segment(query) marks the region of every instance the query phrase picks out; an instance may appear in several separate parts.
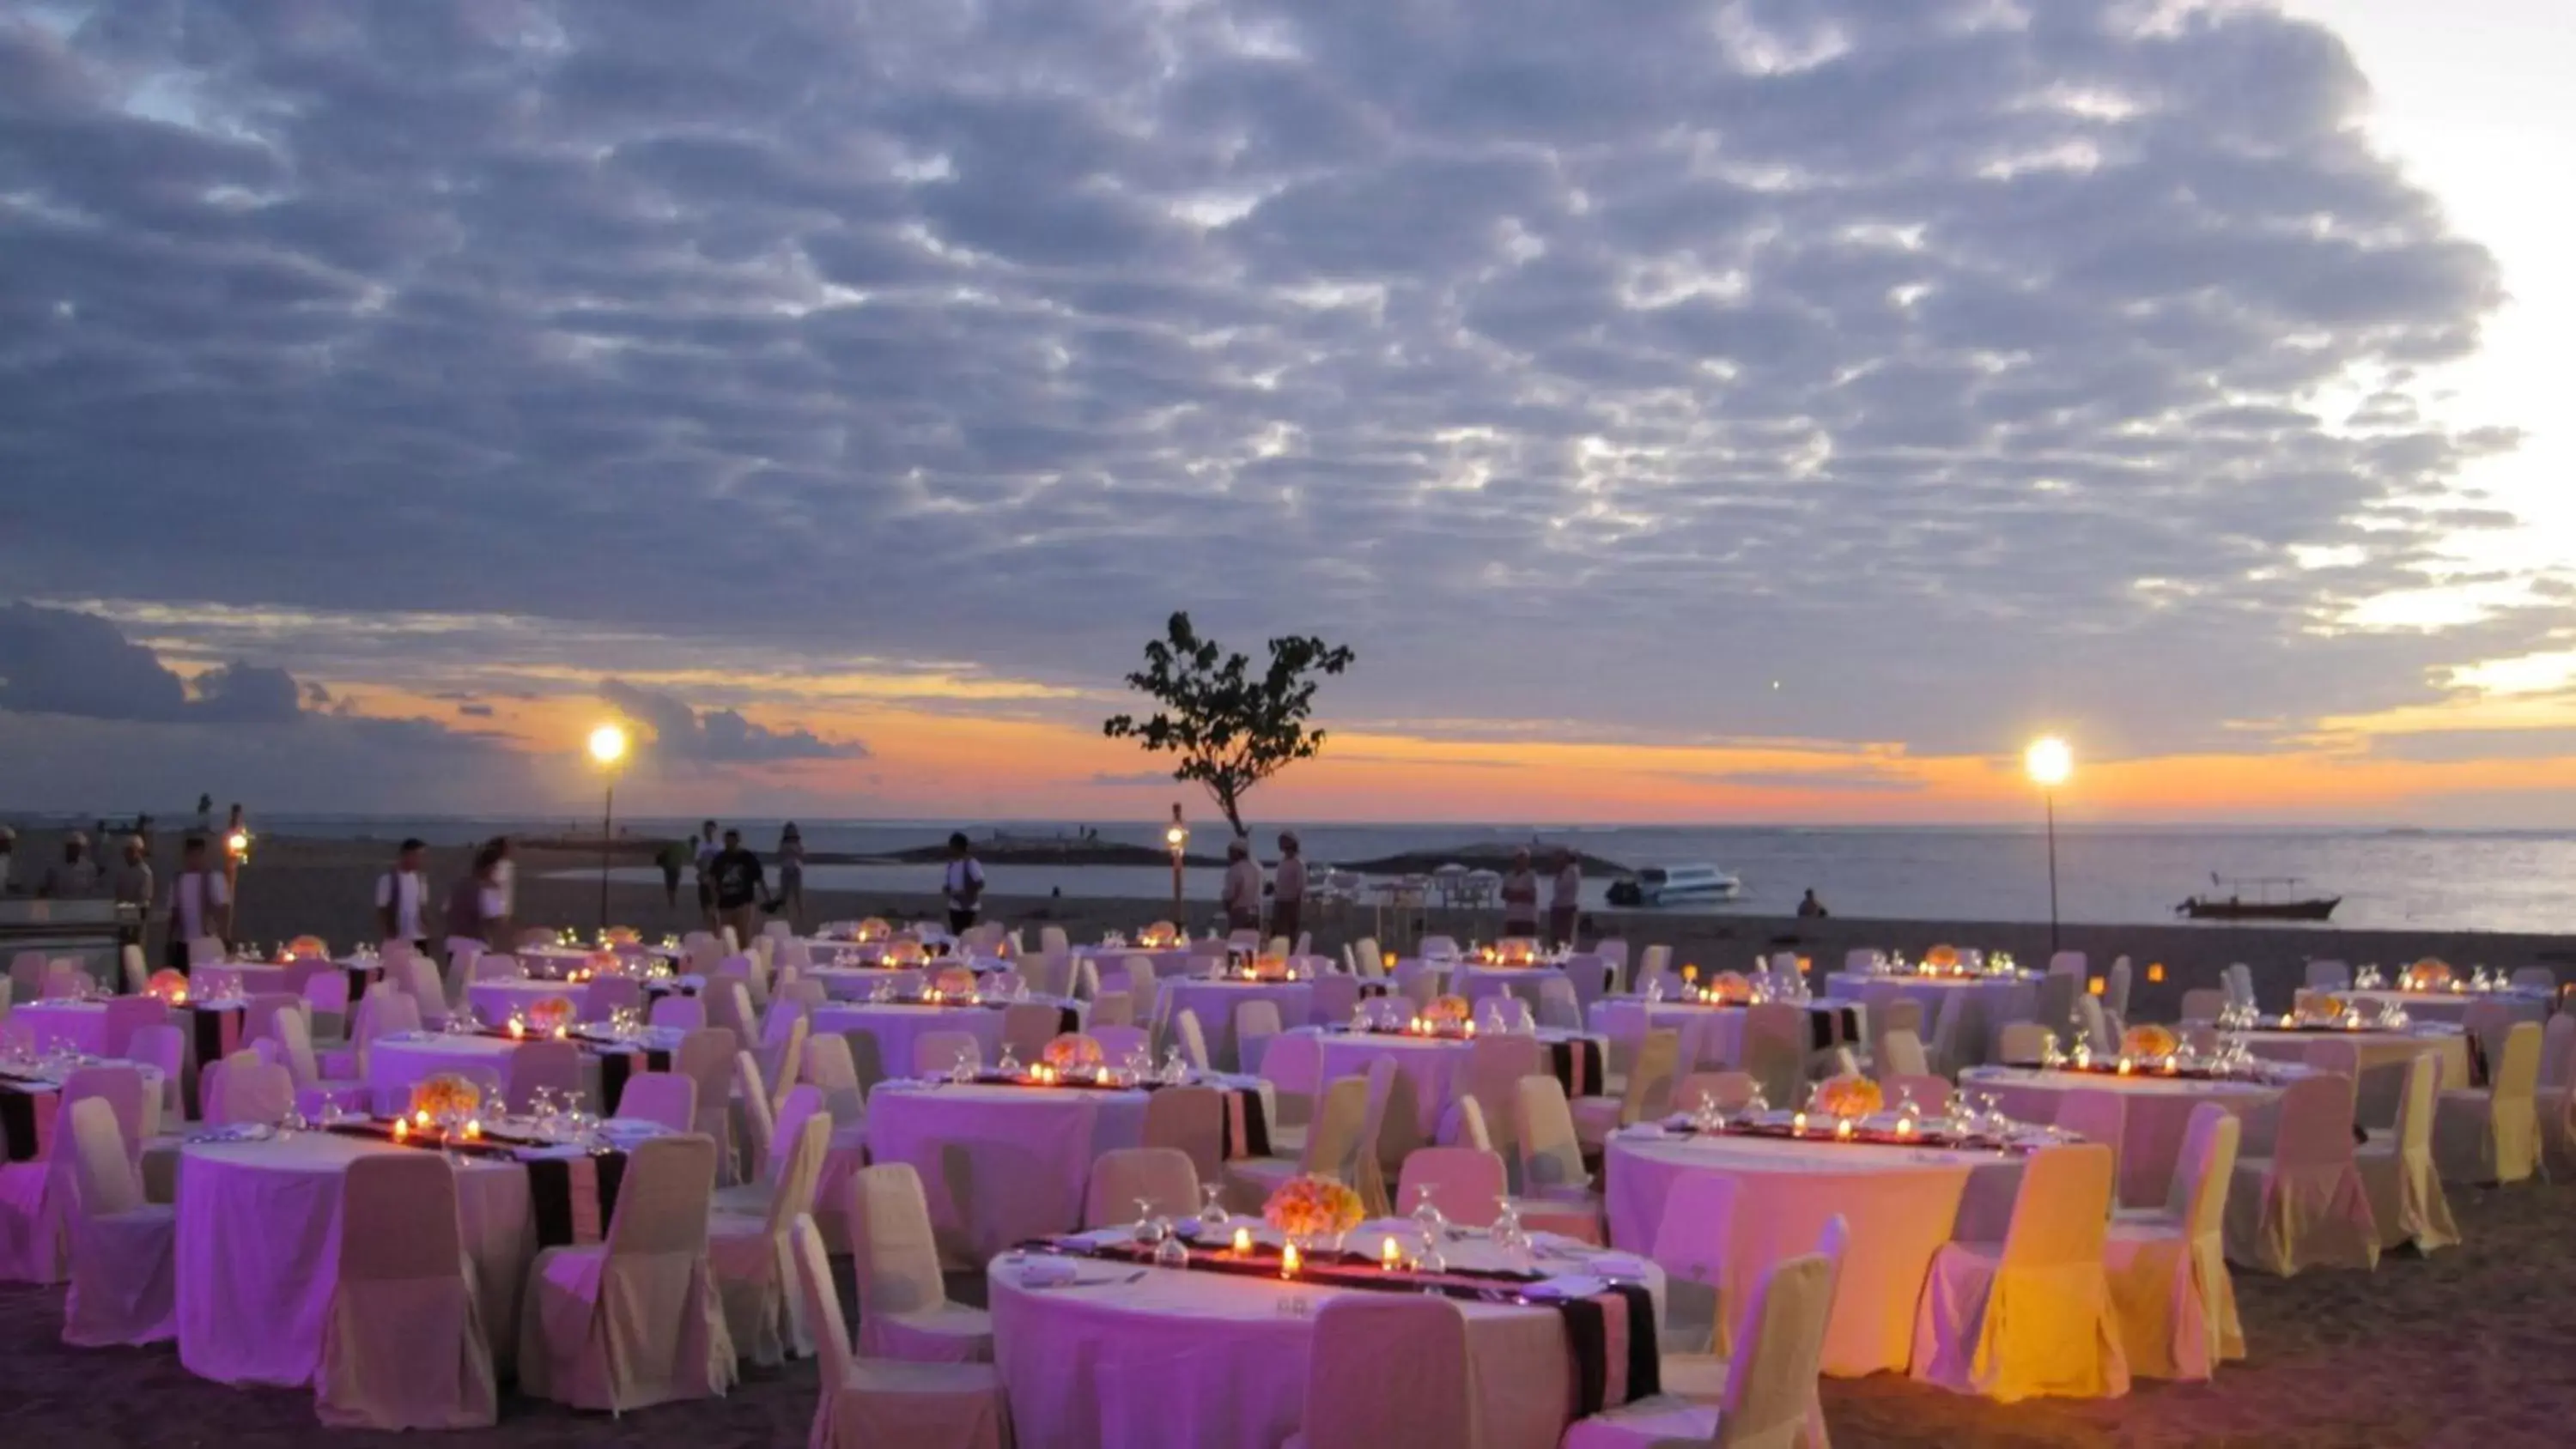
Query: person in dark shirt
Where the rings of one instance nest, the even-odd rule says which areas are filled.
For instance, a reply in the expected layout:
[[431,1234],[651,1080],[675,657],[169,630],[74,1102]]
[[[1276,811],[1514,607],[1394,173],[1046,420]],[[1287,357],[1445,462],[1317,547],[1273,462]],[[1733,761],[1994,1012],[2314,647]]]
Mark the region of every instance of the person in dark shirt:
[[728,829],[723,834],[723,848],[710,859],[707,873],[712,886],[715,907],[720,924],[733,929],[735,950],[746,949],[759,929],[760,904],[766,888],[764,868],[758,856],[742,846],[740,830]]
[[1818,897],[1814,888],[1808,888],[1797,908],[1797,913],[1800,918],[1825,918],[1828,914],[1827,909]]

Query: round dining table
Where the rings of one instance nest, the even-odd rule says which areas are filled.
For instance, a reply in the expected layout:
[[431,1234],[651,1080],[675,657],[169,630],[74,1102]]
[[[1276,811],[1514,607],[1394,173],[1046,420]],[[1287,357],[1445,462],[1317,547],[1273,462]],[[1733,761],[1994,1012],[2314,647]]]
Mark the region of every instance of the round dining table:
[[1091,1166],[1106,1151],[1141,1146],[1150,1093],[1144,1090],[972,1083],[895,1076],[877,1086],[869,1096],[868,1147],[874,1163],[909,1162],[920,1177],[942,1259],[953,1267],[966,1268],[1027,1238],[1079,1228]]
[[2206,1078],[1993,1065],[1967,1068],[1959,1076],[1960,1090],[1992,1093],[2003,1113],[2019,1121],[2042,1125],[2053,1123],[2067,1095],[2078,1090],[2115,1094],[2122,1102],[2117,1185],[2119,1207],[2164,1207],[2193,1112],[2205,1102],[2221,1106],[2244,1121],[2248,1140],[2266,1140],[2257,1128],[2274,1110],[2290,1082],[2308,1073],[2304,1065],[2281,1063],[2268,1066],[2263,1077]]
[[[1344,1077],[1365,1076],[1377,1060],[1391,1060],[1410,1083],[1416,1100],[1418,1124],[1424,1142],[1434,1141],[1450,1108],[1467,1090],[1474,1039],[1449,1036],[1417,1036],[1394,1032],[1355,1032],[1334,1025],[1310,1029],[1321,1038],[1321,1080],[1328,1083]],[[1542,1063],[1552,1058],[1560,1044],[1590,1041],[1595,1064],[1607,1070],[1607,1043],[1597,1036],[1543,1027],[1531,1034],[1543,1045]],[[1600,1093],[1604,1084],[1600,1080],[1578,1080],[1568,1085],[1568,1096]]]
[[540,1003],[552,999],[568,1001],[577,1017],[588,1001],[584,985],[562,981],[493,979],[471,982],[467,990],[468,1002],[478,1019],[486,1025],[503,1026],[515,1016],[523,1017]]
[[1842,1216],[1849,1233],[1822,1361],[1823,1372],[1842,1377],[1908,1368],[1916,1307],[1937,1250],[1950,1240],[2001,1241],[2025,1164],[2019,1154],[1996,1148],[1938,1148],[1732,1135],[1672,1136],[1655,1123],[1613,1132],[1606,1147],[1607,1219],[1612,1246],[1651,1255],[1668,1196],[1685,1176],[1715,1174],[1733,1179],[1736,1195],[1722,1303],[1742,1305],[1765,1266],[1812,1251],[1830,1217]]
[[[1005,1009],[999,1005],[929,1005],[899,1002],[833,1001],[812,1011],[811,1031],[839,1034],[861,1031],[876,1039],[882,1071],[896,1077],[912,1076],[920,1069],[946,1070],[948,1061],[916,1065],[915,1047],[920,1038],[934,1032],[963,1032],[975,1040],[984,1067],[998,1065],[1004,1043]],[[1087,1018],[1087,1005],[1049,999],[1049,1004],[1075,1011],[1077,1023]]]
[[2529,1021],[2546,1025],[2556,1000],[2553,992],[2511,988],[2489,991],[2418,991],[2376,988],[2351,988],[2329,991],[2301,987],[2296,993],[2296,1004],[2303,1009],[2315,998],[2330,995],[2360,1010],[2366,1018],[2389,1006],[2397,1007],[2414,1020],[2427,1023],[2463,1024],[2470,1009],[2480,1003],[2492,1003],[2513,1022]]
[[[1074,1259],[1071,1283],[1047,1283],[1036,1266],[1068,1260],[1005,1258],[990,1263],[988,1284],[997,1362],[1008,1397],[1015,1443],[1023,1449],[1273,1449],[1301,1428],[1318,1311],[1335,1297],[1372,1290],[1194,1270],[1138,1268],[1114,1261]],[[1474,1372],[1479,1444],[1502,1449],[1555,1449],[1567,1427],[1575,1393],[1573,1352],[1563,1317],[1550,1305],[1461,1300]],[[1452,1269],[1514,1267],[1488,1241],[1471,1235],[1444,1250]],[[1349,1237],[1354,1244],[1416,1240],[1410,1222],[1366,1223]],[[1662,1318],[1664,1276],[1649,1265],[1638,1267]],[[1586,1261],[1571,1244],[1555,1243],[1567,1256],[1544,1265],[1579,1272]]]
[[2471,1085],[2469,1046],[2466,1035],[2457,1024],[2423,1022],[2396,1029],[2316,1027],[2271,1027],[2232,1033],[2253,1055],[2272,1061],[2307,1062],[2313,1044],[2335,1040],[2350,1042],[2356,1054],[2361,1075],[2357,1087],[2356,1115],[2363,1124],[2373,1127],[2392,1126],[2403,1091],[2407,1066],[2418,1055],[2432,1055],[2438,1063],[2439,1088],[2459,1088]]
[[1242,1068],[1235,1027],[1235,1010],[1246,1002],[1267,1001],[1277,1008],[1282,1030],[1311,1024],[1313,1013],[1313,986],[1307,981],[1208,980],[1185,977],[1165,977],[1160,984],[1161,1014],[1167,1020],[1183,1008],[1192,1011],[1199,1021],[1214,1069],[1230,1071]]
[[1834,971],[1825,976],[1825,995],[1859,1004],[1901,998],[1922,1004],[1922,1040],[1931,1044],[1945,1001],[1954,995],[1965,996],[1960,1008],[1963,1014],[1954,1042],[1963,1062],[1972,1064],[1990,1059],[1995,1035],[2004,1023],[2037,1017],[2037,989],[2045,973],[2029,971],[2001,974],[1942,976],[1898,972]]

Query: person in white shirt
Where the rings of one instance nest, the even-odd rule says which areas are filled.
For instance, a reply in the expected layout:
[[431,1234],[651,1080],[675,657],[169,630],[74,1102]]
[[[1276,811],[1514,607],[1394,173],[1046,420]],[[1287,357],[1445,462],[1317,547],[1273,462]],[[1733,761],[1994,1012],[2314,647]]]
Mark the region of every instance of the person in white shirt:
[[945,870],[943,888],[947,905],[950,929],[953,934],[961,934],[976,924],[980,913],[980,900],[987,881],[981,863],[973,858],[970,841],[963,832],[952,833],[949,842],[950,857]]
[[1556,872],[1552,884],[1549,913],[1549,936],[1553,946],[1571,947],[1575,942],[1582,878],[1580,863],[1572,850],[1559,851]]
[[388,942],[400,940],[419,946],[426,944],[424,915],[429,896],[429,885],[424,870],[426,844],[415,837],[402,841],[393,870],[379,877],[375,889],[375,906],[379,939]]
[[1509,870],[1501,884],[1502,935],[1507,938],[1536,937],[1538,927],[1538,886],[1530,850],[1523,848],[1516,851]]
[[227,937],[229,929],[229,896],[222,873],[210,866],[208,842],[203,836],[191,835],[184,840],[181,873],[173,880],[168,910],[169,927],[164,961],[173,969],[186,972],[190,965],[189,942],[199,936]]
[[1272,915],[1271,934],[1288,938],[1295,950],[1295,939],[1300,934],[1303,900],[1308,888],[1307,868],[1302,858],[1301,842],[1294,832],[1282,832],[1279,838],[1280,859],[1272,883]]
[[1221,900],[1227,919],[1229,931],[1258,930],[1260,926],[1263,885],[1261,868],[1251,857],[1248,842],[1238,836],[1228,845],[1228,862]]

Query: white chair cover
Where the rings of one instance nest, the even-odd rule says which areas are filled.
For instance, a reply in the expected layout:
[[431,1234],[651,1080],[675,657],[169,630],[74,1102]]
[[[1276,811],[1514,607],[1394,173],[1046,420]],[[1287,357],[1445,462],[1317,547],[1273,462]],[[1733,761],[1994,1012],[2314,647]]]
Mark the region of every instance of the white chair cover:
[[146,1203],[140,1179],[120,1133],[113,1105],[93,1096],[64,1107],[62,1128],[72,1137],[80,1213],[71,1223],[71,1280],[65,1307],[63,1342],[77,1346],[141,1345],[175,1338],[174,1209]]
[[2292,1081],[2277,1109],[2271,1156],[2239,1156],[2225,1204],[2225,1256],[2232,1263],[2287,1277],[2309,1267],[2375,1268],[2379,1252],[2379,1232],[2355,1163],[2351,1127],[2356,1094],[2352,1077],[2320,1073]]
[[556,1247],[540,1252],[529,1276],[521,1324],[519,1366],[522,1391],[582,1408],[622,1411],[675,1400],[720,1395],[735,1381],[734,1352],[706,1262],[707,1227],[718,1145],[702,1135],[649,1139],[633,1149],[605,1242],[597,1247]]
[[677,1072],[643,1072],[629,1077],[616,1108],[618,1117],[656,1122],[674,1134],[691,1132],[695,1120],[697,1084],[692,1078]]
[[984,1311],[948,1300],[926,1201],[918,1176],[911,1164],[898,1162],[869,1166],[851,1175],[847,1213],[860,1320],[857,1342],[859,1355],[924,1363],[990,1362],[993,1356],[992,1324]]
[[938,1446],[942,1449],[1003,1449],[1008,1441],[1007,1406],[997,1369],[986,1363],[929,1364],[854,1358],[820,1233],[809,1219],[792,1226],[791,1237],[806,1314],[822,1353],[818,1402],[808,1439],[808,1449],[879,1449],[883,1446]]
[[2522,1021],[2509,1026],[2488,1089],[2464,1088],[2443,1090],[2438,1097],[2433,1128],[2434,1155],[2444,1181],[2469,1183],[2520,1182],[2540,1169],[2540,1147],[2536,1098],[2543,1030],[2537,1022]]
[[1402,1167],[1394,1208],[1400,1212],[1411,1212],[1426,1196],[1449,1221],[1467,1227],[1489,1227],[1500,1215],[1501,1203],[1509,1191],[1504,1160],[1490,1148],[1462,1145],[1418,1148],[1407,1157]]
[[256,1051],[243,1050],[216,1063],[202,1094],[202,1119],[213,1124],[279,1124],[296,1106],[296,1092],[289,1067],[266,1062]]
[[805,1316],[797,1302],[789,1228],[798,1218],[811,1218],[815,1190],[830,1143],[831,1121],[817,1110],[806,1112],[795,1126],[784,1129],[787,1146],[765,1214],[717,1213],[710,1218],[708,1252],[729,1334],[738,1353],[756,1364],[775,1366],[789,1357],[808,1357],[813,1353]]
[[[76,1206],[78,1150],[68,1142],[69,1133],[58,1130],[49,1133],[37,1158],[0,1165],[0,1282],[51,1284],[63,1281],[70,1269],[67,1224]],[[137,1155],[145,1119],[143,1078],[140,1069],[127,1063],[76,1068],[64,1078],[55,1109],[58,1122],[86,1099],[102,1099],[113,1111],[121,1141],[130,1161]]]
[[1351,1449],[1371,1445],[1403,1446],[1407,1449],[1473,1449],[1479,1440],[1474,1361],[1468,1350],[1466,1319],[1456,1304],[1442,1297],[1354,1293],[1330,1298],[1316,1314],[1301,1432],[1288,1443],[1318,1449]]
[[1743,1331],[1727,1365],[1722,1395],[1714,1406],[1663,1393],[1577,1421],[1562,1438],[1563,1449],[1663,1449],[1675,1444],[1704,1443],[1728,1449],[1824,1449],[1823,1421],[1814,1408],[1815,1388],[1836,1282],[1836,1264],[1818,1253],[1784,1260],[1766,1274],[1751,1295]]
[[2202,1103],[2191,1115],[2167,1207],[2116,1213],[2105,1244],[2105,1265],[2132,1373],[2146,1377],[2206,1381],[2221,1360],[2246,1356],[2231,1279],[2224,1261],[2224,1209],[2243,1124],[2223,1106]]
[[2424,1254],[2460,1241],[2433,1154],[2432,1137],[2439,1060],[2430,1053],[2415,1055],[2408,1064],[2394,1132],[2373,1133],[2371,1141],[2356,1149],[2355,1158],[2379,1231],[2383,1251],[2411,1241]]
[[2130,1374],[2111,1300],[2103,1250],[2113,1182],[2113,1154],[2097,1144],[2046,1148],[2028,1158],[2005,1239],[2000,1245],[1951,1242],[1936,1253],[1917,1313],[1911,1375],[1950,1389],[2010,1402],[2037,1395],[2116,1397],[2128,1392]]
[[655,1001],[647,1013],[650,1025],[688,1031],[703,1030],[707,1026],[708,1016],[706,1004],[698,998],[667,993]]
[[1150,1204],[1150,1210],[1178,1221],[1195,1213],[1200,1205],[1199,1174],[1186,1153],[1170,1148],[1148,1147],[1107,1151],[1095,1161],[1086,1190],[1083,1225],[1090,1229],[1136,1222],[1139,1201]]
[[317,1414],[333,1427],[453,1429],[491,1426],[496,1420],[496,1378],[473,1265],[463,1248],[453,1171],[443,1157],[427,1152],[368,1155],[351,1162],[343,1182],[337,1279],[326,1315],[320,1364],[315,1376]]

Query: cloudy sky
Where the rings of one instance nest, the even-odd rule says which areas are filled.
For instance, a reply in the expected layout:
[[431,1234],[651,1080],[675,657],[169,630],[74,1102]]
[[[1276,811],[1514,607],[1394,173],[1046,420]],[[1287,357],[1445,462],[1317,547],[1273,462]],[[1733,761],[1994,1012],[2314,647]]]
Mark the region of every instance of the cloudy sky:
[[21,0],[0,22],[0,806],[128,810],[217,793],[277,809],[512,811],[590,798],[577,742],[613,714],[650,738],[625,791],[640,810],[1143,817],[1176,793],[1132,747],[1097,734],[1142,643],[1176,607],[1231,644],[1314,631],[1360,651],[1322,698],[1336,741],[1255,803],[1296,818],[1951,820],[2020,816],[2019,745],[2046,729],[2077,742],[2069,811],[2101,818],[2565,824],[2576,801],[2576,531],[2554,347],[2576,323],[2563,244],[2576,46],[2559,0],[2176,2],[2161,0],[985,0],[981,3],[410,0]]

